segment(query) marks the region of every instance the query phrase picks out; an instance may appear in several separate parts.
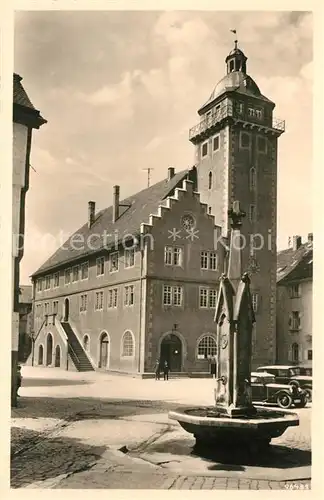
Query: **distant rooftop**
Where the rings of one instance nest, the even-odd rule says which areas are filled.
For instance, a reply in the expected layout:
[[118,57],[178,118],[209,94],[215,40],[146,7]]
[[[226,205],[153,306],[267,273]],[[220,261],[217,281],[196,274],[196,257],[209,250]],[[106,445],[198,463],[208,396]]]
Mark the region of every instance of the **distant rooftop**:
[[277,282],[283,285],[289,282],[305,279],[311,279],[313,275],[313,238],[312,234],[309,234],[308,241],[303,243],[301,242],[301,238],[297,236],[297,245],[295,244],[289,248],[278,252],[277,257]]

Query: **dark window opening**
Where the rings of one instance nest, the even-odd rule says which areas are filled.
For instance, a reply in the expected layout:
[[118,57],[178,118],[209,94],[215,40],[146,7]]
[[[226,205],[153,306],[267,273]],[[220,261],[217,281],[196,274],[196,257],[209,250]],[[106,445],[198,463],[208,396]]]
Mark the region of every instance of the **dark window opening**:
[[212,172],[209,172],[209,180],[208,189],[212,189]]

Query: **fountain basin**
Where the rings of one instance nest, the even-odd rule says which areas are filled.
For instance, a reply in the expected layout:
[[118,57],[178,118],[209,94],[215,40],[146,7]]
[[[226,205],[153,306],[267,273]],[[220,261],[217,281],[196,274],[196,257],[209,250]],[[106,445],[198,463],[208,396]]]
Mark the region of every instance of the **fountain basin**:
[[196,445],[207,446],[215,445],[224,446],[232,446],[236,448],[240,446],[246,447],[248,451],[256,452],[262,450],[270,444],[272,438],[280,437],[289,426],[299,426],[299,417],[295,413],[256,407],[257,412],[255,416],[251,417],[232,417],[219,413],[215,407],[191,407],[168,412],[169,418],[175,420],[189,433],[193,434],[196,440]]

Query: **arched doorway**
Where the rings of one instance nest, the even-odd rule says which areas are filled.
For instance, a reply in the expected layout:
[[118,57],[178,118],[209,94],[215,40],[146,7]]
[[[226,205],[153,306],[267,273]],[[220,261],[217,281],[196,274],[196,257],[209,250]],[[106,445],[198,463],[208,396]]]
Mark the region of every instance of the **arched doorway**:
[[182,367],[182,343],[180,339],[177,335],[173,334],[169,334],[161,341],[161,347],[160,356],[161,366],[163,366],[164,361],[167,361],[171,372],[180,372]]
[[43,345],[41,345],[39,346],[38,355],[38,365],[43,365],[44,359],[44,350]]
[[100,338],[100,347],[99,364],[99,368],[101,368],[108,369],[109,365],[110,351],[110,346],[109,339],[107,333],[103,332]]
[[67,322],[68,322],[69,318],[69,300],[67,297],[64,302],[64,320],[62,321]]
[[55,367],[60,367],[60,360],[61,354],[61,350],[59,345],[57,345],[55,351]]
[[48,366],[52,364],[53,350],[53,339],[51,333],[49,333],[47,337],[46,361],[46,365]]

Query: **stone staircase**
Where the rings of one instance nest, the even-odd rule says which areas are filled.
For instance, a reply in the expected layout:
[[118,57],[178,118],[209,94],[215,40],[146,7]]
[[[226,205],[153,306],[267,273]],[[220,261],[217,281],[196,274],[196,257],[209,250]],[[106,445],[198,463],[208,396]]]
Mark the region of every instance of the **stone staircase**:
[[67,336],[68,340],[68,346],[69,354],[76,368],[79,372],[94,371],[94,369],[87,356],[72,328],[68,322],[61,322],[62,326]]

